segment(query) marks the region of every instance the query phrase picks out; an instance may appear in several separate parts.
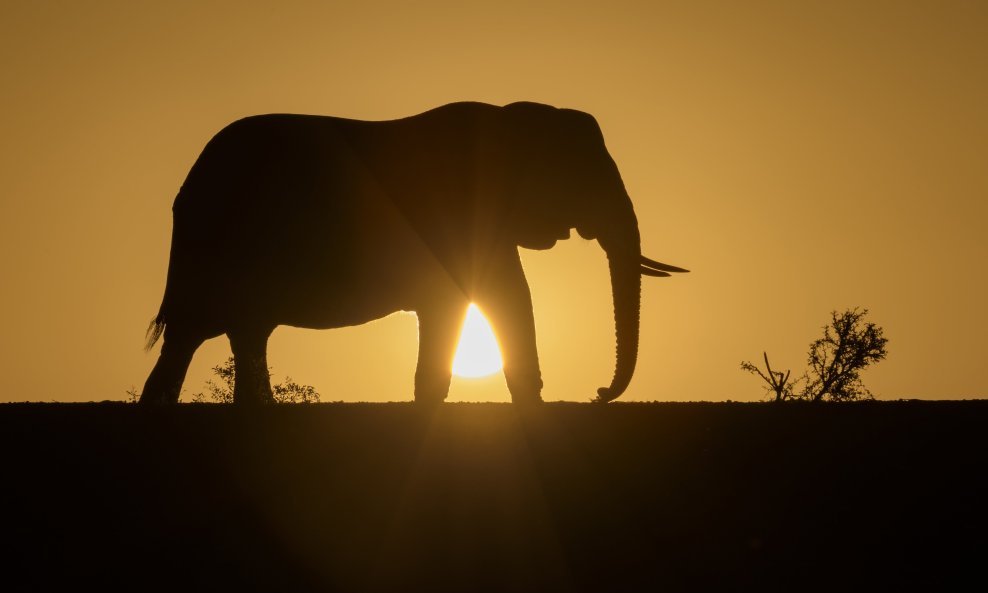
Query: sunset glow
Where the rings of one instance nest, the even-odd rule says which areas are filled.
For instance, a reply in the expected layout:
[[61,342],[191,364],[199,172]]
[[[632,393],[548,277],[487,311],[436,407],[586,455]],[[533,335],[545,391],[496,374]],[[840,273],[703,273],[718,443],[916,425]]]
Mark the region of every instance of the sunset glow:
[[[5,2],[0,20],[2,70],[12,81],[0,96],[0,175],[6,191],[0,201],[0,310],[4,311],[0,371],[6,382],[0,402],[121,400],[129,387],[140,392],[160,354],[161,341],[145,353],[145,331],[162,304],[168,277],[176,197],[204,146],[227,124],[248,116],[278,113],[385,122],[411,117],[453,102],[474,101],[499,106],[526,100],[592,115],[634,208],[642,253],[693,271],[679,278],[642,278],[637,368],[622,401],[762,401],[759,379],[737,368],[741,360],[762,361],[763,351],[795,381],[805,366],[808,346],[834,310],[865,307],[893,341],[888,360],[867,372],[866,383],[878,399],[985,397],[988,276],[974,273],[988,256],[988,166],[988,81],[988,2],[701,2],[433,2],[138,3],[116,2]],[[574,237],[545,250],[518,248],[529,293],[545,401],[584,401],[613,376],[616,363],[614,305],[608,259],[599,243]],[[330,401],[412,401],[419,340],[416,314],[345,317],[334,299],[324,298],[327,318],[350,319],[355,325],[319,331],[282,324],[269,337],[267,358],[275,373],[315,387]],[[228,338],[219,335],[198,348],[184,377],[185,400],[201,390],[232,352]],[[501,195],[528,207],[553,196],[599,195],[576,185],[576,171]],[[453,192],[469,205],[473,194],[452,189],[485,168],[462,169],[456,179],[438,156],[430,166],[396,169],[393,178],[435,176],[435,197]],[[393,254],[339,259],[382,272],[369,280],[418,277],[410,252],[396,248]],[[252,289],[218,303],[228,310],[259,296],[292,293],[296,286],[265,274]],[[456,399],[508,401],[506,384],[493,368],[488,389],[474,378]],[[531,166],[511,150],[502,175],[484,174],[509,188]],[[404,295],[368,292],[339,295],[348,302],[418,303]],[[204,296],[232,270],[220,261],[189,293]],[[576,221],[577,210],[554,211],[547,200],[540,212],[559,228]],[[463,287],[497,326],[493,310],[475,290],[480,273],[467,276]],[[353,159],[363,184],[382,175],[381,165]],[[368,246],[379,239],[396,245],[400,235],[365,228]],[[330,240],[323,234],[288,236],[299,246]],[[771,273],[772,283],[751,274],[754,263]],[[408,212],[381,210],[397,226]],[[440,364],[447,371],[455,354],[445,347]],[[510,220],[489,235],[519,231]],[[508,335],[496,327],[509,366]],[[422,149],[409,149],[409,157],[425,161]],[[233,211],[221,223],[228,229],[238,217]]]
[[493,374],[501,370],[503,365],[497,342],[493,331],[487,320],[476,306],[471,303],[468,308],[455,357],[453,363],[453,373],[459,377],[474,378],[481,377]]

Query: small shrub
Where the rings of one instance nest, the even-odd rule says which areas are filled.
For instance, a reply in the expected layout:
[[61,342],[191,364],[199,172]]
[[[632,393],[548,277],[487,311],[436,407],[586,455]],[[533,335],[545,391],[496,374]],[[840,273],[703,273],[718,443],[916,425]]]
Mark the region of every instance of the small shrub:
[[[233,357],[229,357],[223,364],[213,367],[213,373],[217,376],[217,380],[207,380],[205,385],[206,391],[192,394],[192,403],[204,403],[208,401],[219,403],[233,403],[233,398],[235,379],[235,369]],[[290,377],[286,377],[284,382],[272,385],[273,396],[276,403],[319,403],[321,397],[314,387],[294,382]]]
[[[790,383],[790,371],[772,371],[767,354],[763,352],[765,372],[751,362],[745,361],[741,362],[741,369],[761,377],[767,385],[766,391],[774,394],[774,401],[795,400],[822,401],[849,401],[874,398],[861,381],[860,373],[868,366],[885,359],[887,354],[886,346],[888,341],[884,336],[882,328],[873,323],[864,321],[868,309],[853,308],[840,313],[832,311],[830,323],[823,327],[824,335],[810,344],[808,356],[809,371]],[[795,388],[801,382],[805,383],[802,391],[797,392]]]

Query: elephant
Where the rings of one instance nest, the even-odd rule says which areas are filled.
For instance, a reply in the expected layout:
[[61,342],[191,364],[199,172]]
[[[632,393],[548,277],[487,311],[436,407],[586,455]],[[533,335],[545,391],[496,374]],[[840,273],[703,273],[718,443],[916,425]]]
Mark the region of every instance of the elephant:
[[452,362],[465,309],[472,301],[487,315],[502,350],[503,372],[513,404],[541,403],[542,379],[537,350],[532,300],[517,248],[548,249],[575,229],[583,239],[597,240],[609,260],[616,332],[616,368],[610,386],[598,389],[597,401],[607,402],[623,394],[633,375],[638,351],[641,276],[665,276],[686,270],[644,257],[634,208],[595,118],[587,113],[527,101],[500,106],[463,101],[391,121],[365,121],[325,116],[290,114],[256,115],[237,120],[212,137],[192,167],[173,204],[173,230],[165,290],[160,309],[147,330],[147,351],[163,336],[160,354],[142,389],[141,404],[176,403],[194,352],[207,339],[227,334],[235,360],[234,404],[272,402],[266,355],[268,337],[278,325],[323,329],[359,325],[404,309],[418,316],[419,346],[413,398],[423,404],[441,403],[449,392]]

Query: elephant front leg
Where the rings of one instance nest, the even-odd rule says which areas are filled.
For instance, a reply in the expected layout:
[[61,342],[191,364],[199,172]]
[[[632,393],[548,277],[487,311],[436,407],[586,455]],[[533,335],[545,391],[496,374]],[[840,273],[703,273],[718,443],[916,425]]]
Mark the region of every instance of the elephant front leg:
[[537,350],[534,316],[530,292],[517,251],[506,255],[484,286],[477,303],[489,320],[498,339],[504,364],[505,381],[514,404],[540,403],[543,384]]
[[419,348],[414,391],[415,402],[422,404],[439,404],[447,397],[450,385],[452,372],[452,363],[455,353],[466,303],[459,303],[454,305],[433,310],[421,310],[417,312],[419,329]]

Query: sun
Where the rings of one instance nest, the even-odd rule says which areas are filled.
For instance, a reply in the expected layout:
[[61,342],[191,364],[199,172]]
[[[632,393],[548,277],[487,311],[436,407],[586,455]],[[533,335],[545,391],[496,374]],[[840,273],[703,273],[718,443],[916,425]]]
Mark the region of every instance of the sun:
[[468,307],[456,353],[453,362],[452,370],[455,375],[467,378],[479,378],[499,372],[502,368],[503,364],[496,338],[490,325],[477,306],[472,303]]

